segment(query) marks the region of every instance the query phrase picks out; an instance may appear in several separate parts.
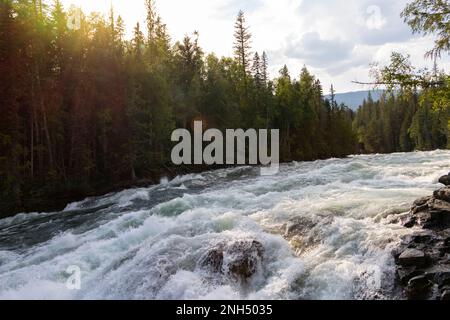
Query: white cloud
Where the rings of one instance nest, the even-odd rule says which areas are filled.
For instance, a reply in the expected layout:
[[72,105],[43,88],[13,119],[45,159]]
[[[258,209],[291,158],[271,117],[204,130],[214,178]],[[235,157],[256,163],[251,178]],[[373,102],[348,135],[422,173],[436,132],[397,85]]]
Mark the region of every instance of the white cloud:
[[366,12],[369,16],[366,20],[366,25],[369,30],[373,30],[374,29],[379,30],[383,28],[386,25],[387,21],[385,17],[383,15],[380,7],[375,5],[372,5],[367,8]]
[[[368,80],[369,64],[374,61],[386,62],[393,50],[410,52],[413,63],[419,66],[428,66],[432,63],[423,58],[425,52],[434,46],[432,38],[422,38],[412,35],[409,28],[400,17],[400,12],[410,0],[322,0],[318,1],[304,0],[250,0],[246,1],[232,0],[156,0],[158,10],[167,26],[172,37],[175,41],[196,30],[200,32],[200,43],[206,52],[214,52],[220,55],[232,55],[234,18],[241,8],[245,11],[248,24],[253,35],[253,50],[268,52],[272,74],[277,76],[278,70],[286,63],[294,76],[298,75],[302,66],[306,64],[322,81],[325,91],[333,83],[338,91],[350,91],[362,88],[350,82],[355,79]],[[125,20],[130,34],[133,26],[138,21],[144,22],[145,17],[144,0],[63,0],[64,3],[75,3],[87,10],[107,11],[111,2]],[[440,62],[440,66],[450,69],[450,60],[447,55]]]

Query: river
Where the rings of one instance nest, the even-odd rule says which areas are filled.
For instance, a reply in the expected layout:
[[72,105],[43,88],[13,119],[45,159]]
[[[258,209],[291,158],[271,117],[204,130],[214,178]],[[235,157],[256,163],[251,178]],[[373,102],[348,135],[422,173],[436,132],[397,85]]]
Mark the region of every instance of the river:
[[[402,236],[411,232],[397,223],[399,213],[407,212],[415,199],[429,194],[438,187],[438,178],[450,170],[450,150],[429,152],[401,153],[385,155],[367,155],[311,162],[298,162],[282,165],[276,176],[260,176],[258,168],[245,167],[221,170],[179,177],[148,188],[133,189],[69,204],[63,212],[21,214],[0,221],[0,299],[379,299],[401,299],[393,284],[395,267],[391,252]],[[224,270],[215,273],[201,265],[201,261],[210,250],[227,244],[257,240],[264,252],[254,274],[245,281],[239,281]],[[67,273],[69,267],[80,269],[80,287],[76,290],[67,285],[71,275]],[[223,260],[232,259],[228,251]]]

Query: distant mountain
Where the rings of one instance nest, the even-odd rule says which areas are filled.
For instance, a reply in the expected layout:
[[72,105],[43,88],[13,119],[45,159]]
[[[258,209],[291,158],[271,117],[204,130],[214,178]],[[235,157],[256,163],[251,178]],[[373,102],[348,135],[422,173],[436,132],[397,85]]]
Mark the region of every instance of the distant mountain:
[[[379,100],[384,91],[382,90],[367,90],[365,91],[360,91],[352,92],[337,94],[335,96],[336,102],[339,104],[343,103],[350,108],[355,111],[357,110],[359,106],[363,103],[364,99],[367,99],[369,92],[370,92],[374,101]],[[328,94],[325,98],[329,99],[332,97]]]

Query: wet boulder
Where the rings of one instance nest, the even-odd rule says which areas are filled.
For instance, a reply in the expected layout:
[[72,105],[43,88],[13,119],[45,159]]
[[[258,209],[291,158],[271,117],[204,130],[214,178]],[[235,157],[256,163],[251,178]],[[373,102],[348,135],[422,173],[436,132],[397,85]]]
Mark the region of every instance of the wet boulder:
[[432,242],[434,238],[432,231],[426,230],[422,230],[424,231],[419,231],[414,233],[410,235],[407,235],[403,237],[402,238],[403,243],[407,245],[412,248],[414,248],[421,244],[428,244]]
[[445,265],[439,264],[441,265],[436,265],[430,268],[425,271],[427,278],[429,279],[441,287],[447,286],[449,285],[450,287],[450,267],[449,265]]
[[422,299],[426,298],[429,294],[430,290],[433,285],[431,281],[429,281],[427,277],[423,275],[420,275],[409,280],[407,288],[407,294],[410,299]]
[[433,195],[433,197],[440,200],[445,201],[448,203],[450,203],[450,187],[446,187],[435,191]]
[[434,198],[432,196],[428,196],[419,199],[414,202],[412,208],[411,207],[411,212],[413,215],[417,213],[421,212],[428,209],[428,202]]
[[425,229],[436,230],[443,230],[450,227],[450,202],[446,201],[447,197],[450,197],[449,189],[445,188],[435,192],[434,196],[427,198],[423,198],[416,201],[412,208],[408,217],[403,221],[403,225],[408,228],[411,228],[415,226],[419,226]]
[[423,251],[415,249],[409,248],[402,252],[398,258],[398,264],[404,267],[408,267],[415,266],[419,267],[427,264],[427,257]]
[[230,256],[232,257],[231,261],[228,264],[228,269],[230,274],[238,279],[245,280],[249,278],[254,275],[257,271],[261,261],[263,257],[264,249],[261,243],[257,241],[248,242],[244,241],[240,241],[231,245],[229,249]]
[[423,275],[423,272],[419,270],[418,271],[416,267],[399,267],[397,268],[397,272],[396,274],[398,279],[402,285],[407,285],[409,281],[413,278],[418,276]]
[[429,202],[429,213],[430,217],[424,227],[426,227],[429,229],[437,229],[441,230],[450,227],[450,203],[439,199],[435,199]]
[[200,261],[200,265],[202,268],[214,273],[218,273],[232,278],[239,281],[246,281],[259,271],[262,266],[264,252],[264,248],[262,244],[255,240],[241,240],[226,244],[221,244],[214,248],[208,251]]
[[402,221],[404,226],[410,228],[420,228],[423,230],[402,237],[402,241],[393,253],[397,266],[397,281],[403,287],[408,298],[413,299],[450,299],[450,197],[450,174],[441,178],[440,182],[447,186],[435,191],[432,196],[421,198],[415,201],[408,215]]
[[446,186],[450,186],[450,173],[447,175],[442,176],[439,180],[439,183],[444,184]]
[[209,269],[209,271],[216,273],[221,273],[223,268],[224,257],[224,253],[222,248],[216,248],[218,249],[213,249],[208,252],[202,259],[200,265],[204,268]]

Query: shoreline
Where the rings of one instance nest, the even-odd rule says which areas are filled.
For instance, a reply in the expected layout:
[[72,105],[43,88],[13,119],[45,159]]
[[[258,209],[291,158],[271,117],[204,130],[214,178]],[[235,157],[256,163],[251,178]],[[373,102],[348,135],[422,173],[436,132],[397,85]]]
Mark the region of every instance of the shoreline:
[[450,300],[450,173],[439,179],[439,182],[445,186],[435,191],[433,195],[424,197],[416,200],[407,216],[401,221],[404,227],[417,229],[410,235],[403,237],[402,241],[393,253],[396,264],[396,282],[402,288],[407,299],[412,300]]
[[[159,169],[155,169],[145,177],[133,180],[129,180],[108,184],[107,183],[90,186],[87,191],[81,188],[65,189],[60,192],[52,193],[40,198],[32,198],[24,201],[20,207],[15,207],[6,205],[2,207],[0,202],[0,219],[13,217],[18,214],[27,214],[37,212],[58,212],[63,210],[68,204],[81,201],[87,198],[98,197],[111,193],[118,192],[128,189],[149,187],[160,183],[163,178],[173,179],[177,177],[189,174],[202,173],[222,169],[240,167],[237,165],[192,165],[188,166],[184,165],[179,166],[169,165],[161,165]],[[307,162],[322,161],[333,159],[347,159],[356,156],[389,154],[391,153],[378,153],[374,154],[362,153],[358,154],[352,154],[341,157],[323,158],[307,160],[294,160],[281,162],[280,165],[287,164],[297,161]],[[435,151],[440,149],[438,149],[429,151]]]
[[105,184],[90,187],[89,190],[83,190],[79,188],[64,190],[60,193],[53,193],[41,198],[30,199],[24,202],[20,208],[13,209],[7,213],[0,212],[0,219],[13,217],[18,214],[27,214],[35,212],[58,212],[63,210],[70,203],[81,201],[87,198],[95,197],[99,197],[110,193],[119,192],[123,190],[137,188],[143,188],[159,184],[163,178],[174,179],[175,177],[190,174],[200,173],[236,166],[180,166],[172,167],[165,165],[158,170],[144,178],[129,180],[113,183],[109,185]]
[[[105,184],[101,184],[90,186],[87,191],[80,188],[64,190],[60,193],[51,193],[42,198],[28,199],[19,207],[9,206],[2,206],[0,202],[0,219],[9,218],[19,214],[25,214],[37,212],[56,212],[61,211],[70,203],[81,201],[87,198],[95,197],[99,197],[110,193],[119,192],[127,189],[149,187],[160,183],[163,178],[173,179],[179,176],[190,174],[202,173],[227,168],[235,168],[243,165],[181,165],[179,166],[164,164],[144,177],[133,180],[129,180],[113,183],[109,185]],[[333,157],[302,160],[292,160],[280,162],[280,165],[287,164],[297,161],[309,162],[334,159],[346,159],[353,156],[364,155],[364,153],[358,154],[351,154],[341,157]]]

